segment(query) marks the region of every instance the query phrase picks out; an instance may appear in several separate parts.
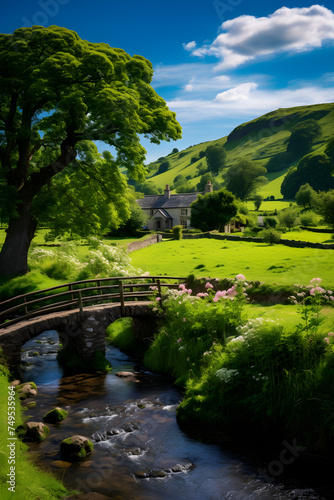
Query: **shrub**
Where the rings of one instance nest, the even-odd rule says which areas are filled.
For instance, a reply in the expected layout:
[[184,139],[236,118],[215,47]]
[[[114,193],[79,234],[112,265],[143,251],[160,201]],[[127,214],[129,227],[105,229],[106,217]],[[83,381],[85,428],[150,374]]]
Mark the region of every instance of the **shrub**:
[[269,228],[264,230],[263,230],[260,235],[263,239],[265,243],[269,243],[271,245],[279,243],[279,242],[281,238],[281,233],[277,231],[273,228]]
[[317,218],[316,214],[312,211],[308,211],[301,214],[300,215],[300,220],[302,225],[304,226],[308,226],[313,227],[317,226]]
[[278,223],[278,219],[276,217],[272,217],[268,216],[269,217],[265,217],[263,221],[265,226],[265,227],[269,227],[276,228],[276,227]]
[[182,227],[182,225],[177,225],[172,228],[174,239],[179,240],[183,239],[182,238],[183,225]]

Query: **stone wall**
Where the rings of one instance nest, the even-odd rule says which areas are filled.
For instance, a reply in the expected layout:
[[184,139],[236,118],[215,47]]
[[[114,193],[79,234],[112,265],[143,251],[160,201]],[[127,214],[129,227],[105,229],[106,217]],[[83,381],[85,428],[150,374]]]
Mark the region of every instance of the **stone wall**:
[[160,234],[152,234],[147,238],[143,240],[135,241],[127,245],[127,252],[129,253],[151,245],[162,241],[162,235]]

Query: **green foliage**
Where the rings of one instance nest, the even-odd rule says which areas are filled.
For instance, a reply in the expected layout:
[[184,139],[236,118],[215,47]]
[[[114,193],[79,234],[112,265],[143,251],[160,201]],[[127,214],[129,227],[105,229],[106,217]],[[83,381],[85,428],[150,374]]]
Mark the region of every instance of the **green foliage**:
[[331,190],[326,193],[320,193],[317,197],[316,201],[317,209],[322,216],[325,223],[332,227],[334,230],[334,190]]
[[316,191],[311,187],[309,183],[308,183],[301,185],[295,196],[296,202],[299,205],[305,207],[311,208],[314,203],[314,199],[316,195]]
[[130,236],[135,236],[138,230],[142,229],[144,226],[147,218],[143,210],[139,206],[137,202],[133,200],[130,205],[130,216],[125,223],[120,226],[117,231],[113,231],[111,234],[125,235]]
[[290,230],[291,228],[300,224],[300,221],[298,211],[294,208],[290,207],[281,211],[278,215],[279,221],[282,226],[286,227]]
[[71,167],[60,173],[51,180],[49,184],[43,187],[38,195],[34,198],[33,207],[33,212],[40,226],[49,227],[48,239],[52,240],[57,237],[67,235],[85,237],[89,235],[96,235],[101,236],[111,229],[116,229],[130,217],[129,202],[129,195],[125,178],[120,172],[116,163],[108,151],[100,155],[96,146],[92,143],[82,141],[78,149],[78,159],[73,161]]
[[[144,363],[149,369],[170,374],[177,379],[181,377],[184,383],[187,378],[200,373],[201,367],[207,358],[210,350],[216,342],[224,342],[226,337],[235,334],[237,325],[243,320],[243,307],[245,300],[243,293],[244,288],[241,281],[236,280],[236,284],[227,291],[214,294],[209,287],[209,293],[191,296],[192,290],[186,289],[184,285],[180,286],[179,290],[170,290],[161,300],[164,313],[163,320],[163,325],[146,353],[144,359]],[[153,305],[153,310],[158,309]]]
[[259,187],[268,182],[264,176],[267,172],[265,168],[254,164],[249,161],[244,159],[233,165],[228,169],[224,177],[226,182],[226,188],[243,201],[244,201],[251,197],[259,188]]
[[314,227],[318,225],[317,215],[312,211],[308,211],[301,213],[299,216],[301,224],[304,226]]
[[[7,238],[0,256],[0,271],[5,275],[27,273],[27,252],[36,228],[34,213],[30,212],[31,203],[38,195],[51,200],[52,217],[63,216],[62,224],[53,220],[52,228],[72,227],[75,222],[80,229],[79,234],[99,233],[108,220],[126,220],[119,213],[128,211],[119,190],[124,183],[117,167],[126,167],[129,175],[135,179],[143,179],[145,175],[145,150],[138,140],[142,133],[154,143],[181,137],[181,128],[171,111],[150,85],[153,74],[152,64],[140,55],[130,56],[126,52],[103,43],[91,43],[81,39],[75,32],[56,26],[17,29],[13,34],[0,34],[1,124],[4,139],[0,145],[1,168],[0,179],[1,188],[13,192],[11,214]],[[102,141],[115,148],[117,155],[115,161],[108,152],[96,164],[91,141]],[[12,259],[9,250],[20,237],[23,244],[17,259]],[[99,199],[95,204],[93,196],[89,197],[93,186],[99,186]],[[46,189],[51,179],[57,193],[56,197]],[[83,214],[83,202],[90,203],[87,214]],[[35,206],[35,215],[46,217],[46,211],[40,213]],[[64,200],[70,199],[70,211]],[[79,189],[83,197],[77,195]]]
[[208,168],[214,175],[218,175],[220,171],[224,168],[226,160],[226,152],[224,148],[219,144],[215,144],[207,147],[206,151],[205,151]]
[[[25,492],[25,497],[36,498],[43,500],[53,500],[57,498],[62,498],[71,494],[71,492],[65,489],[61,482],[52,475],[47,473],[34,465],[29,459],[27,454],[28,446],[17,439],[15,450],[16,486],[16,493],[10,494],[7,483],[3,481],[0,482],[0,497],[4,499],[10,498],[9,494],[13,497],[18,496],[20,492]],[[5,437],[8,433],[8,390],[9,382],[7,376],[0,373],[0,435]],[[16,424],[19,425],[23,422],[23,412],[18,397],[15,395]],[[4,450],[0,455],[0,467],[1,471],[9,471],[7,451]]]
[[43,416],[43,420],[48,423],[56,423],[61,421],[65,419],[68,415],[68,411],[65,410],[61,408],[58,407],[53,409],[48,412]]
[[196,162],[200,159],[199,156],[194,156],[192,157],[191,158],[191,163],[195,163]]
[[191,204],[191,226],[201,229],[203,231],[216,230],[221,231],[228,222],[237,214],[238,206],[234,195],[225,189],[221,189],[220,191],[204,194],[206,195],[199,195],[196,201]]
[[254,198],[254,205],[257,211],[260,207],[262,203],[263,199],[264,198],[260,195],[256,195]]
[[158,170],[155,175],[159,175],[169,170],[171,165],[169,160],[166,160],[162,162],[159,167]]
[[277,218],[272,216],[267,216],[269,217],[264,217],[263,221],[266,228],[270,227],[274,228],[276,227],[278,223],[278,219]]
[[293,199],[301,186],[307,184],[308,184],[315,190],[328,190],[334,187],[334,179],[331,172],[331,163],[327,155],[311,153],[302,158],[297,166],[290,169],[286,175],[281,186],[281,192],[284,198]]
[[287,148],[287,152],[292,154],[294,156],[299,158],[310,152],[312,146],[315,138],[319,136],[321,132],[321,127],[317,121],[313,119],[309,119],[296,124],[292,129]]
[[264,242],[269,244],[271,245],[279,243],[281,238],[281,233],[277,231],[272,227],[265,229],[260,233],[260,235],[263,239]]
[[90,249],[87,255],[80,259],[77,255],[74,247],[62,245],[61,249],[46,249],[35,247],[30,253],[30,258],[29,262],[32,270],[41,272],[50,278],[63,282],[87,279],[97,277],[108,277],[126,275],[133,273],[136,274],[135,270],[130,265],[130,259],[124,248],[108,245],[94,241],[94,249]]
[[174,239],[179,240],[183,239],[182,238],[183,226],[181,225],[177,225],[173,227],[172,230],[174,238]]

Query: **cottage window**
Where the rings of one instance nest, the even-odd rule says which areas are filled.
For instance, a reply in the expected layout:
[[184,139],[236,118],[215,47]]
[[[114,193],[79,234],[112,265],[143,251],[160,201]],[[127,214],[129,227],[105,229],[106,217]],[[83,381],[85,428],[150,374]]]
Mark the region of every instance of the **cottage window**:
[[187,219],[181,219],[180,221],[180,225],[184,226],[182,227],[186,229],[187,227]]
[[186,208],[181,208],[181,216],[187,216],[188,214],[188,209]]
[[153,216],[154,212],[154,210],[152,209],[150,209],[150,216]]

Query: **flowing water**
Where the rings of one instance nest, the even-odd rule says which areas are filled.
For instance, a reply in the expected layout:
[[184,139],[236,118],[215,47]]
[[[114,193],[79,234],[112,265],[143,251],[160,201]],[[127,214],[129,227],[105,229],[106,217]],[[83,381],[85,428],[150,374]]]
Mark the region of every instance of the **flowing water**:
[[[164,377],[145,371],[136,361],[112,346],[108,346],[106,356],[113,366],[112,373],[105,375],[85,374],[64,376],[56,360],[58,345],[58,332],[50,331],[26,343],[22,354],[23,380],[35,381],[38,387],[37,405],[27,410],[31,420],[41,421],[43,415],[55,406],[60,406],[69,412],[68,417],[59,424],[49,424],[50,434],[44,442],[30,445],[30,452],[38,464],[56,473],[68,488],[101,493],[113,499],[151,500],[210,500],[277,500],[316,500],[333,498],[329,489],[318,484],[314,490],[307,483],[293,480],[282,482],[264,474],[263,469],[273,469],[277,464],[264,457],[251,458],[250,453],[242,452],[201,439],[194,439],[179,429],[176,419],[176,408],[182,397],[181,393]],[[94,443],[94,451],[79,463],[64,462],[59,454],[60,443],[63,439],[78,434],[90,438]],[[119,371],[137,372],[135,376],[128,378],[121,378],[115,375]]]

